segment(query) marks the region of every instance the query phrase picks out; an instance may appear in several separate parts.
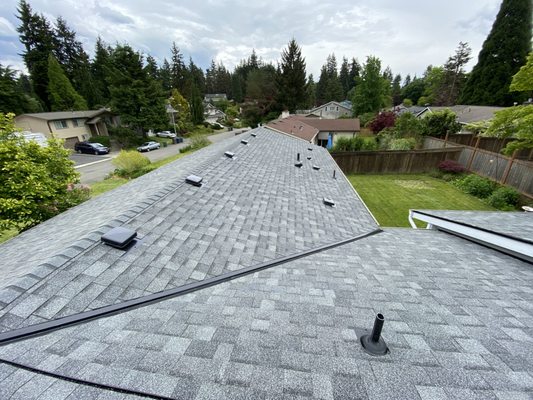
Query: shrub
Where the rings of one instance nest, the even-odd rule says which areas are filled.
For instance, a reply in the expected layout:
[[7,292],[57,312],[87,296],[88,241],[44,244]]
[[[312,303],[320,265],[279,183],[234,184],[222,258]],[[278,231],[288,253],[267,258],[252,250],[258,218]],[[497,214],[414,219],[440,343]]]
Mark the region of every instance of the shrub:
[[483,178],[477,175],[471,174],[459,180],[455,183],[458,188],[467,193],[480,198],[486,198],[490,196],[493,192],[495,188],[495,184],[491,181],[489,179]]
[[384,129],[389,127],[393,127],[395,124],[396,117],[395,113],[391,112],[380,112],[369,124],[369,128],[375,133],[379,133]]
[[465,168],[459,163],[453,160],[445,160],[441,162],[440,162],[438,166],[439,170],[446,173],[457,174],[461,173],[465,171]]
[[364,137],[366,138],[362,138],[363,142],[361,148],[361,150],[368,151],[374,151],[378,149],[378,144],[375,138],[373,137]]
[[359,137],[348,138],[344,137],[339,137],[335,142],[334,147],[333,145],[332,151],[346,152],[349,151],[360,151],[364,144],[364,140]]
[[428,115],[422,119],[423,123],[423,134],[427,135],[438,136],[444,136],[448,131],[450,134],[457,133],[461,129],[461,125],[456,121],[456,114],[449,109],[445,109],[445,110],[433,112]]
[[93,136],[95,137],[91,137],[88,141],[92,143],[99,143],[107,147],[110,147],[111,145],[110,137],[108,136]]
[[416,140],[413,138],[402,138],[398,139],[394,139],[390,141],[388,148],[390,150],[411,150],[415,148],[416,144]]
[[119,145],[126,148],[142,144],[146,140],[131,129],[126,127],[111,127],[108,129],[111,137],[114,138]]
[[67,187],[66,194],[62,206],[62,211],[79,204],[90,199],[91,195],[91,190],[89,186],[82,184],[68,184]]
[[191,145],[192,149],[200,149],[200,148],[208,146],[211,142],[204,136],[198,135],[192,135],[190,139],[191,139]]
[[73,169],[73,163],[69,158],[69,151],[64,148],[62,139],[49,139],[47,147],[42,147],[34,141],[27,141],[20,137],[13,135],[16,130],[13,122],[14,114],[0,114],[0,230],[9,229],[27,229],[57,214],[67,208],[74,200],[69,202],[67,192],[69,183],[78,182],[79,174]]
[[359,115],[358,117],[360,121],[360,125],[363,127],[366,127],[374,118],[376,113],[370,112]]
[[150,164],[150,160],[136,151],[126,151],[122,150],[118,156],[112,161],[114,165],[118,167],[117,173],[119,176],[131,178],[133,174],[134,174]]
[[511,210],[516,208],[519,202],[520,196],[518,192],[514,189],[509,187],[501,187],[497,189],[488,197],[487,202],[495,208],[503,210]]

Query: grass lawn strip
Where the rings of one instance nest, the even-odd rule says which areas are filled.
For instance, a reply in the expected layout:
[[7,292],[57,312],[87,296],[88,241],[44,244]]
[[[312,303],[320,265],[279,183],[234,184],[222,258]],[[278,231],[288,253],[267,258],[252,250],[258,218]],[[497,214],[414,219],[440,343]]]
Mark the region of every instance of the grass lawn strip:
[[[492,211],[496,210],[478,198],[465,194],[449,183],[426,175],[398,175],[348,175],[349,180],[382,227],[409,227],[408,217],[409,209],[469,210]],[[417,220],[417,226],[426,227],[422,222],[419,226]]]

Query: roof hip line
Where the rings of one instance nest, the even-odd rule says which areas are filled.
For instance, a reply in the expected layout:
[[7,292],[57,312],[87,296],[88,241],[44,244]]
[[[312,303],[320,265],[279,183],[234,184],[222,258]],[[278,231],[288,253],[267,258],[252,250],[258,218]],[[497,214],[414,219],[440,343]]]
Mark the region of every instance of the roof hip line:
[[229,281],[266,269],[317,253],[347,244],[379,233],[383,230],[378,228],[369,232],[339,241],[323,245],[309,250],[279,258],[203,280],[137,298],[91,310],[45,322],[0,333],[0,346],[38,336],[93,320],[118,314],[165,300],[197,291]]

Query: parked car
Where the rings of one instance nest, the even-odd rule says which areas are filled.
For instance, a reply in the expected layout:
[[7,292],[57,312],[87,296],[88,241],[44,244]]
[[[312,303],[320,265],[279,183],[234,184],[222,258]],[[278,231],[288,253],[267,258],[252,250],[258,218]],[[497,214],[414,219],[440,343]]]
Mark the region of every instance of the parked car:
[[152,141],[150,141],[144,143],[136,149],[140,152],[155,150],[160,148],[160,143]]
[[176,136],[177,135],[169,131],[160,131],[162,132],[158,132],[155,134],[159,137],[175,138]]
[[94,155],[108,154],[111,150],[107,147],[106,147],[99,143],[83,142],[77,142],[74,147],[74,150],[79,153],[96,154]]

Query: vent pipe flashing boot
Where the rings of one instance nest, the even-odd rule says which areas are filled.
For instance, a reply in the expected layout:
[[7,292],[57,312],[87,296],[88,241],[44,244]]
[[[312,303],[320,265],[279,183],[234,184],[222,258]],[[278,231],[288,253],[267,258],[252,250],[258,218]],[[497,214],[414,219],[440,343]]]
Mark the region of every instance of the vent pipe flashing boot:
[[388,354],[389,350],[385,342],[381,336],[381,332],[383,327],[384,321],[384,317],[380,312],[376,317],[374,325],[372,331],[370,335],[363,335],[360,340],[362,346],[364,350],[370,354],[375,355],[383,355]]

